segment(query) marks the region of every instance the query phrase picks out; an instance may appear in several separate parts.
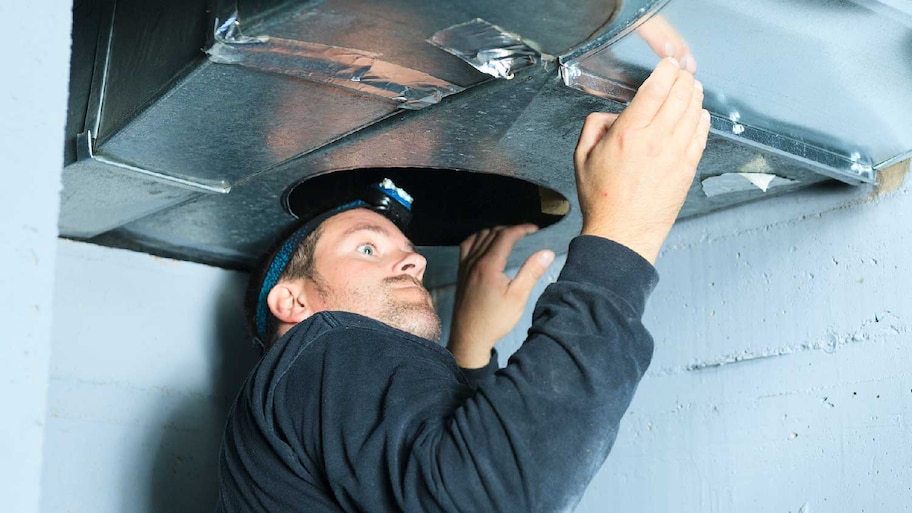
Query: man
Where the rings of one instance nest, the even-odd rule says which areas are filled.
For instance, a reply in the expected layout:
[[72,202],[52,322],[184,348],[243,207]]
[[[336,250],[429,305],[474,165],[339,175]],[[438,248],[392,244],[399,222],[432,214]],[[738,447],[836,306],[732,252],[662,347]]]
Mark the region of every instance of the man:
[[663,59],[622,115],[592,113],[584,124],[574,158],[583,225],[580,237],[572,240],[561,276],[539,299],[527,340],[499,372],[490,356],[493,343],[516,324],[532,286],[554,255],[545,251],[532,256],[512,281],[503,273],[507,254],[530,226],[485,230],[462,243],[459,289],[449,353],[432,341],[439,335],[439,322],[421,281],[426,263],[398,227],[401,193],[388,186],[383,194],[398,201],[357,199],[308,222],[281,246],[256,293],[255,329],[272,345],[241,391],[227,425],[220,467],[220,511],[478,511],[565,511],[573,507],[609,453],[620,421],[652,356],[652,340],[640,321],[645,301],[658,279],[652,266],[684,200],[706,142],[710,116],[702,108],[702,87],[674,58]]

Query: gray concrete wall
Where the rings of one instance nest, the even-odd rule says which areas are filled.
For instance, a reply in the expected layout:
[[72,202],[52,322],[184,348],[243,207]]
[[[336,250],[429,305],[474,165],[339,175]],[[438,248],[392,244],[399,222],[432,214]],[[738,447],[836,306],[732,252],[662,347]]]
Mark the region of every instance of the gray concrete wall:
[[212,511],[216,497],[216,462],[227,411],[255,359],[241,310],[246,275],[209,267],[69,241],[59,241],[55,285],[53,345],[49,386],[42,511],[99,513]]
[[0,405],[4,406],[0,420],[0,493],[3,511],[22,513],[37,512],[41,497],[40,482],[51,336],[58,203],[66,106],[70,37],[69,2],[6,0],[0,3],[0,18],[3,22],[3,48],[0,52],[0,126],[4,127],[0,141],[0,176],[3,180],[0,192],[0,317],[4,328],[0,350]]
[[[625,421],[617,447],[580,507],[580,511],[602,511],[610,504],[622,511],[891,512],[912,511],[912,330],[912,241],[908,227],[912,222],[912,205],[908,181],[899,191],[878,198],[876,191],[831,189],[788,196],[681,223],[670,238],[658,266],[663,280],[649,304],[646,320],[656,338],[657,354]],[[896,185],[906,166],[883,175],[886,190]]]

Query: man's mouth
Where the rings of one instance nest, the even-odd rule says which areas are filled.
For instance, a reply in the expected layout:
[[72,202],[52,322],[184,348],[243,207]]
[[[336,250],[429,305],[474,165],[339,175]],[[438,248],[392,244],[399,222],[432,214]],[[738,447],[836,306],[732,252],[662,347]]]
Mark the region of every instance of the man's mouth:
[[409,291],[416,291],[420,293],[421,297],[421,302],[431,306],[433,302],[429,293],[421,281],[409,275],[402,275],[400,276],[391,277],[384,280],[385,284],[390,288],[394,290]]
[[415,287],[426,290],[421,282],[415,278],[409,275],[402,275],[385,279],[386,283],[393,288],[400,289],[415,288]]

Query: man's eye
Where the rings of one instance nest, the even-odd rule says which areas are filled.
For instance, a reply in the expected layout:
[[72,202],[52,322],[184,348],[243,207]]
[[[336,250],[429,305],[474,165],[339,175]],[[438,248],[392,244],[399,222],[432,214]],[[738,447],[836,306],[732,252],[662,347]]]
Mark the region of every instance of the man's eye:
[[371,244],[364,244],[357,247],[356,251],[365,255],[371,256],[376,253],[375,247]]

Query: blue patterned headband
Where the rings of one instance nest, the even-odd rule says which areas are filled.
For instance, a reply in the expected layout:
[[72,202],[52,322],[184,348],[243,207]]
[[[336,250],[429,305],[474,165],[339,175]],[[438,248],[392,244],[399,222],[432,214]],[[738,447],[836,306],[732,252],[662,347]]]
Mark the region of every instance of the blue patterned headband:
[[265,348],[267,332],[267,322],[269,311],[267,303],[268,294],[275,286],[301,242],[325,220],[344,211],[360,208],[367,208],[387,217],[404,232],[411,218],[412,197],[405,191],[397,186],[389,179],[385,179],[379,183],[372,186],[362,193],[361,198],[347,203],[318,215],[306,222],[286,239],[271,260],[259,291],[255,315],[256,340]]

